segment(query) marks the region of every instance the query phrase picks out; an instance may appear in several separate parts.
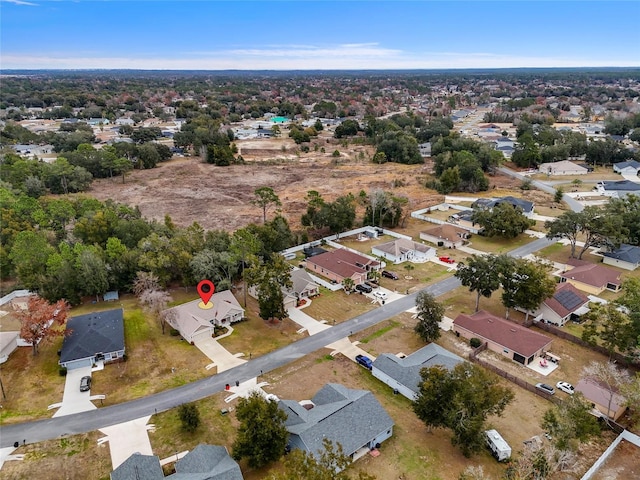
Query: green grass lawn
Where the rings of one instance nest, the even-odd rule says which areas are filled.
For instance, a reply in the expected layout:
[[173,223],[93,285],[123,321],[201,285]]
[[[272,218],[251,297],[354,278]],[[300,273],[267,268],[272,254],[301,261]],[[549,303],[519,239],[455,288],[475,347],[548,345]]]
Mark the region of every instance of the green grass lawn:
[[497,237],[484,237],[479,235],[475,235],[471,238],[470,247],[484,252],[499,254],[505,253],[509,251],[532,242],[537,239],[524,233],[513,239],[508,239]]

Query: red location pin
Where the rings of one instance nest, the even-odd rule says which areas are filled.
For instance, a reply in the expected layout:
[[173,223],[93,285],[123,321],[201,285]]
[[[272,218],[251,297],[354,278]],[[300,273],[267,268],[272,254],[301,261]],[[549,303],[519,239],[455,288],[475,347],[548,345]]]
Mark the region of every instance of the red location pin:
[[197,291],[204,305],[208,305],[209,301],[214,293],[215,289],[214,284],[209,280],[206,279],[199,282],[197,286]]

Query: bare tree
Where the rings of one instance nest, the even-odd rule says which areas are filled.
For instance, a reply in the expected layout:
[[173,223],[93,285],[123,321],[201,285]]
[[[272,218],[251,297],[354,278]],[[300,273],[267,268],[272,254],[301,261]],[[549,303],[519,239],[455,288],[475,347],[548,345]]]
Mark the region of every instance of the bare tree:
[[622,385],[629,383],[629,375],[626,371],[618,369],[612,361],[604,362],[593,361],[584,367],[582,372],[583,376],[594,380],[608,391],[607,398],[608,402],[607,407],[607,416],[611,418],[611,406],[614,397]]
[[172,301],[172,298],[168,292],[163,290],[145,290],[139,297],[139,299],[145,309],[160,322],[163,335],[165,332],[165,327],[167,319],[167,315],[165,312],[168,306],[168,303]]
[[526,445],[518,458],[510,464],[507,476],[510,480],[544,480],[555,473],[569,469],[575,462],[575,456],[569,451],[560,450],[550,443],[537,444],[532,442]]
[[158,277],[152,273],[148,272],[139,271],[136,275],[133,285],[133,291],[136,296],[139,297],[147,290],[160,290],[160,285]]

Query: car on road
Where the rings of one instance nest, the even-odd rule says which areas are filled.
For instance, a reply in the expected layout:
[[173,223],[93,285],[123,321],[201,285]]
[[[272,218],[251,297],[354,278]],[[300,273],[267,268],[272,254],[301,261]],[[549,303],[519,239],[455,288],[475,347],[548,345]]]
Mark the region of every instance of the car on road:
[[385,300],[388,298],[388,294],[386,292],[378,291],[377,291],[373,293],[373,295],[374,297],[380,300]]
[[89,391],[91,387],[91,377],[89,376],[85,376],[81,378],[80,387],[80,391],[83,392]]
[[439,257],[439,260],[445,263],[451,264],[455,263],[455,260],[447,256],[441,256],[443,257]]
[[399,278],[399,277],[396,273],[384,270],[381,273],[382,276],[386,278],[389,278],[393,280],[398,280]]
[[364,355],[357,355],[355,358],[356,362],[360,365],[370,370],[372,369],[372,360],[368,357]]
[[543,383],[538,383],[534,386],[538,389],[548,394],[553,395],[555,394],[555,389],[551,386],[547,384]]
[[564,381],[560,381],[556,383],[556,388],[570,395],[573,395],[575,391],[574,387],[569,383]]
[[355,286],[355,288],[356,290],[363,293],[371,293],[373,289],[372,288],[372,287],[366,284],[359,284]]

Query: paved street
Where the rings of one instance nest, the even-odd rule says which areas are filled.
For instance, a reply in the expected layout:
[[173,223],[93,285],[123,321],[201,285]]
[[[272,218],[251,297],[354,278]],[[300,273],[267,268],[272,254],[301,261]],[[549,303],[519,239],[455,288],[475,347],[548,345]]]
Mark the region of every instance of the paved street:
[[[17,441],[31,443],[53,439],[61,436],[88,432],[174,408],[182,404],[202,399],[224,390],[226,384],[233,384],[237,381],[241,382],[279,368],[321,348],[386,320],[415,306],[417,292],[388,303],[374,310],[322,331],[282,348],[207,378],[180,387],[128,402],[62,417],[45,419],[26,423],[7,425],[0,428],[0,447],[7,447]],[[460,281],[454,277],[449,277],[424,289],[437,297],[451,291],[460,286]],[[544,237],[512,251],[508,254],[515,257],[523,257],[553,243]]]

